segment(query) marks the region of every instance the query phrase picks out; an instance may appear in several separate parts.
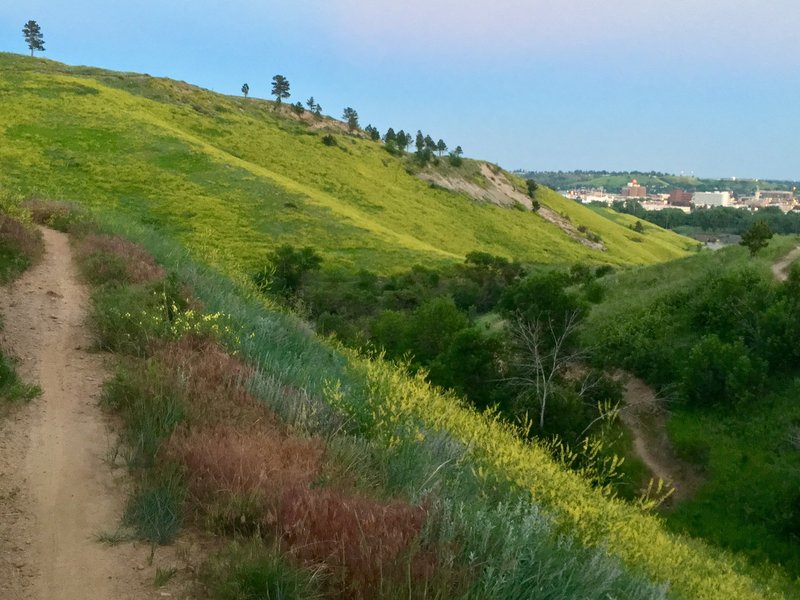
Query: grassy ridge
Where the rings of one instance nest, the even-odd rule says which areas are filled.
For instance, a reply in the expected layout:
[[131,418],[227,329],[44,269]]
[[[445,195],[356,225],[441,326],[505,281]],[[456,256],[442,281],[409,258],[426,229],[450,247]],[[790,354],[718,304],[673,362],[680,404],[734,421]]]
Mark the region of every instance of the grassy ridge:
[[[380,361],[362,359],[317,341],[302,324],[289,317],[265,310],[259,301],[252,300],[225,277],[192,263],[168,240],[116,219],[108,226],[140,242],[169,266],[178,268],[197,291],[208,310],[223,311],[256,335],[243,337],[242,355],[259,366],[264,391],[259,394],[289,420],[316,421],[319,428],[339,426],[318,403],[322,397],[349,416],[348,422],[363,434],[400,452],[410,443],[416,455],[414,461],[424,460],[424,448],[445,436],[470,449],[469,456],[456,462],[441,460],[441,451],[434,452],[427,469],[439,477],[448,476],[457,465],[481,480],[489,497],[506,494],[513,500],[518,492],[546,509],[562,531],[589,545],[601,545],[635,572],[643,572],[652,580],[669,583],[671,596],[681,598],[772,598],[791,597],[792,587],[775,571],[756,573],[742,560],[713,549],[703,543],[666,532],[659,518],[646,515],[628,504],[607,501],[574,474],[557,467],[543,449],[520,442],[511,430],[462,406],[451,396],[442,395],[419,379],[412,379]],[[274,390],[288,386],[305,390],[308,403],[287,405]],[[424,476],[411,484],[419,493],[433,483]],[[405,452],[405,465],[412,456]]]
[[542,202],[570,215],[574,225],[584,224],[606,241],[607,253],[588,249],[539,216],[477,203],[457,194],[434,188],[407,173],[403,161],[386,153],[377,143],[337,134],[338,146],[323,146],[317,126],[335,127],[332,121],[316,122],[274,112],[269,102],[223,96],[172,81],[63,65],[0,53],[0,91],[5,106],[0,116],[0,184],[98,206],[118,208],[175,236],[196,253],[227,269],[253,270],[268,249],[282,243],[316,246],[334,263],[387,272],[413,264],[460,260],[467,252],[478,249],[500,255],[541,262],[591,261],[618,264],[644,264],[684,256],[688,241],[670,232],[636,243],[623,230],[580,206],[567,204],[550,191],[542,191]]

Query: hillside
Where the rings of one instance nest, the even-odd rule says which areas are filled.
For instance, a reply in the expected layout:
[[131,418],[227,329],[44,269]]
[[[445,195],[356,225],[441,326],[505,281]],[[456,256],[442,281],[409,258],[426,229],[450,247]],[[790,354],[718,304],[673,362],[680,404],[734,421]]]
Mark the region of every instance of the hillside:
[[[0,53],[0,93],[4,101],[0,121],[0,185],[30,194],[59,198],[121,212],[178,237],[188,248],[227,269],[251,271],[258,266],[268,248],[285,243],[314,246],[333,263],[387,272],[422,262],[427,264],[458,261],[475,249],[534,262],[592,262],[618,265],[655,263],[684,255],[692,243],[675,234],[660,232],[641,238],[579,206],[567,203],[549,190],[541,190],[541,204],[555,212],[567,214],[575,229],[588,229],[603,241],[604,250],[587,246],[563,228],[530,211],[512,211],[434,186],[409,173],[406,162],[385,152],[379,143],[346,134],[338,121],[274,110],[271,102],[225,96],[166,79],[63,65],[50,61]],[[334,147],[321,143],[326,132],[334,136]]]
[[[475,320],[480,293],[504,283],[520,302],[592,296],[585,332],[626,324],[636,290],[643,307],[694,265],[713,270],[715,255],[689,256],[692,242],[651,225],[635,233],[633,216],[599,214],[541,188],[539,214],[525,208],[524,182],[490,164],[467,160],[463,171],[422,172],[362,137],[346,135],[338,121],[276,112],[270,102],[221,96],[181,83],[0,54],[0,209],[69,232],[71,244],[44,250],[47,267],[64,274],[72,252],[79,270],[69,275],[91,288],[90,297],[70,300],[88,315],[93,348],[102,349],[117,368],[103,386],[102,406],[113,418],[119,444],[108,457],[132,480],[121,531],[100,534],[123,551],[131,539],[168,547],[185,534],[214,537],[200,565],[154,562],[154,581],[206,578],[200,598],[248,597],[272,584],[275,596],[306,598],[512,598],[751,599],[796,597],[797,584],[775,563],[760,565],[697,538],[667,529],[650,495],[628,503],[589,475],[571,468],[528,432],[430,380],[381,354],[317,335],[310,302],[295,304],[246,278],[278,244],[312,245],[332,264],[352,272],[316,272],[310,291],[325,291],[348,310],[379,298],[410,306],[382,311],[383,324],[434,323],[419,327],[420,343],[435,347],[454,313],[469,327],[454,361],[472,374],[493,361],[461,362],[491,328]],[[420,300],[412,295],[423,285],[454,296]],[[49,283],[29,281],[46,300]],[[523,265],[485,253],[551,265]],[[780,239],[773,247],[773,256],[794,242]],[[619,271],[605,267],[660,264]],[[556,281],[552,295],[538,285]],[[322,135],[333,135],[336,145],[323,144]],[[46,198],[40,202],[21,202],[30,195]],[[340,296],[335,285],[353,284]],[[487,278],[479,287],[468,275]]]
[[590,314],[583,333],[585,342],[596,346],[596,359],[608,367],[629,369],[654,386],[670,415],[667,431],[677,455],[701,473],[704,481],[695,495],[666,514],[666,522],[672,529],[700,536],[720,546],[748,555],[752,560],[780,564],[795,578],[800,572],[800,553],[797,542],[799,516],[796,474],[800,468],[796,425],[800,419],[797,403],[798,379],[796,341],[800,318],[797,290],[798,272],[796,268],[784,283],[789,263],[797,258],[798,237],[777,237],[757,257],[750,257],[743,247],[735,246],[662,265],[647,267],[613,275],[603,282],[606,297]]
[[776,189],[788,190],[799,185],[796,181],[761,180],[751,179],[719,179],[651,172],[631,171],[627,172],[587,171],[557,172],[532,171],[521,174],[527,178],[531,178],[546,185],[559,190],[578,188],[602,188],[612,192],[617,192],[634,178],[651,193],[668,193],[677,188],[689,191],[701,191],[730,190],[741,196],[752,196],[757,189],[767,190]]

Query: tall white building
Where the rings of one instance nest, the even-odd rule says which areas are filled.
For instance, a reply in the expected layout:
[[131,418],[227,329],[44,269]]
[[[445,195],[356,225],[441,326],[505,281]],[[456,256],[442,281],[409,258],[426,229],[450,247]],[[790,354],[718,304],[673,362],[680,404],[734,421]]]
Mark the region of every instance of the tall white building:
[[733,199],[730,192],[694,192],[692,199],[692,205],[696,207],[701,207],[705,206],[712,207],[722,206],[727,207],[733,206]]

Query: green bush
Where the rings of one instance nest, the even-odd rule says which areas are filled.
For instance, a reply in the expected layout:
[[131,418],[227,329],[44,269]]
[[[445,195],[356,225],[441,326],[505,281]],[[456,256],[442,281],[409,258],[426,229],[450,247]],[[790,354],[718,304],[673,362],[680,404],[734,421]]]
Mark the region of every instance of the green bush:
[[715,333],[703,337],[692,349],[688,357],[681,384],[683,396],[689,403],[699,406],[707,406],[751,399],[760,386],[764,367],[761,361],[751,358],[747,349],[741,341],[730,343],[723,342]]

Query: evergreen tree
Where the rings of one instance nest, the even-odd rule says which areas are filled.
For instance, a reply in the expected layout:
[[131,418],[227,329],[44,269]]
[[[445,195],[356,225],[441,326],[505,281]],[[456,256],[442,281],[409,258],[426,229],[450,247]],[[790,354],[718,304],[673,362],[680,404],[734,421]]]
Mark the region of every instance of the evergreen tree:
[[398,142],[398,137],[395,133],[394,129],[390,127],[387,131],[383,139],[385,143],[394,143]]
[[312,96],[306,101],[306,105],[308,108],[312,113],[315,111],[316,105],[315,100],[313,96]]
[[244,83],[241,88],[241,91],[246,99],[249,93],[249,85],[246,83]]
[[436,144],[430,135],[426,135],[424,139],[425,147],[432,152],[434,152],[438,149]]
[[381,138],[380,134],[377,128],[373,127],[370,123],[365,129],[365,131],[368,135],[371,140],[375,141],[379,141]]
[[397,146],[400,150],[405,151],[411,142],[411,136],[405,132],[401,129],[396,136],[396,142]]
[[440,157],[444,154],[443,153],[447,151],[447,146],[445,142],[441,139],[437,142],[436,146]]
[[283,99],[290,97],[290,82],[282,75],[275,75],[272,80],[273,81],[271,94],[276,97],[276,103],[279,107]]
[[314,108],[313,113],[317,118],[321,118],[321,114],[322,109],[321,105],[317,103]]
[[39,24],[33,20],[29,20],[24,26],[22,31],[26,42],[31,52],[32,57],[35,51],[45,51],[43,36]]
[[359,126],[358,119],[358,113],[354,109],[350,107],[346,107],[343,112],[343,117],[348,126],[348,129],[352,132],[356,130]]
[[425,146],[425,139],[421,131],[418,130],[415,141],[416,148],[418,153],[420,153],[424,150]]
[[301,102],[298,101],[298,102],[292,105],[292,109],[294,113],[298,115],[302,115],[305,111],[305,110]]

